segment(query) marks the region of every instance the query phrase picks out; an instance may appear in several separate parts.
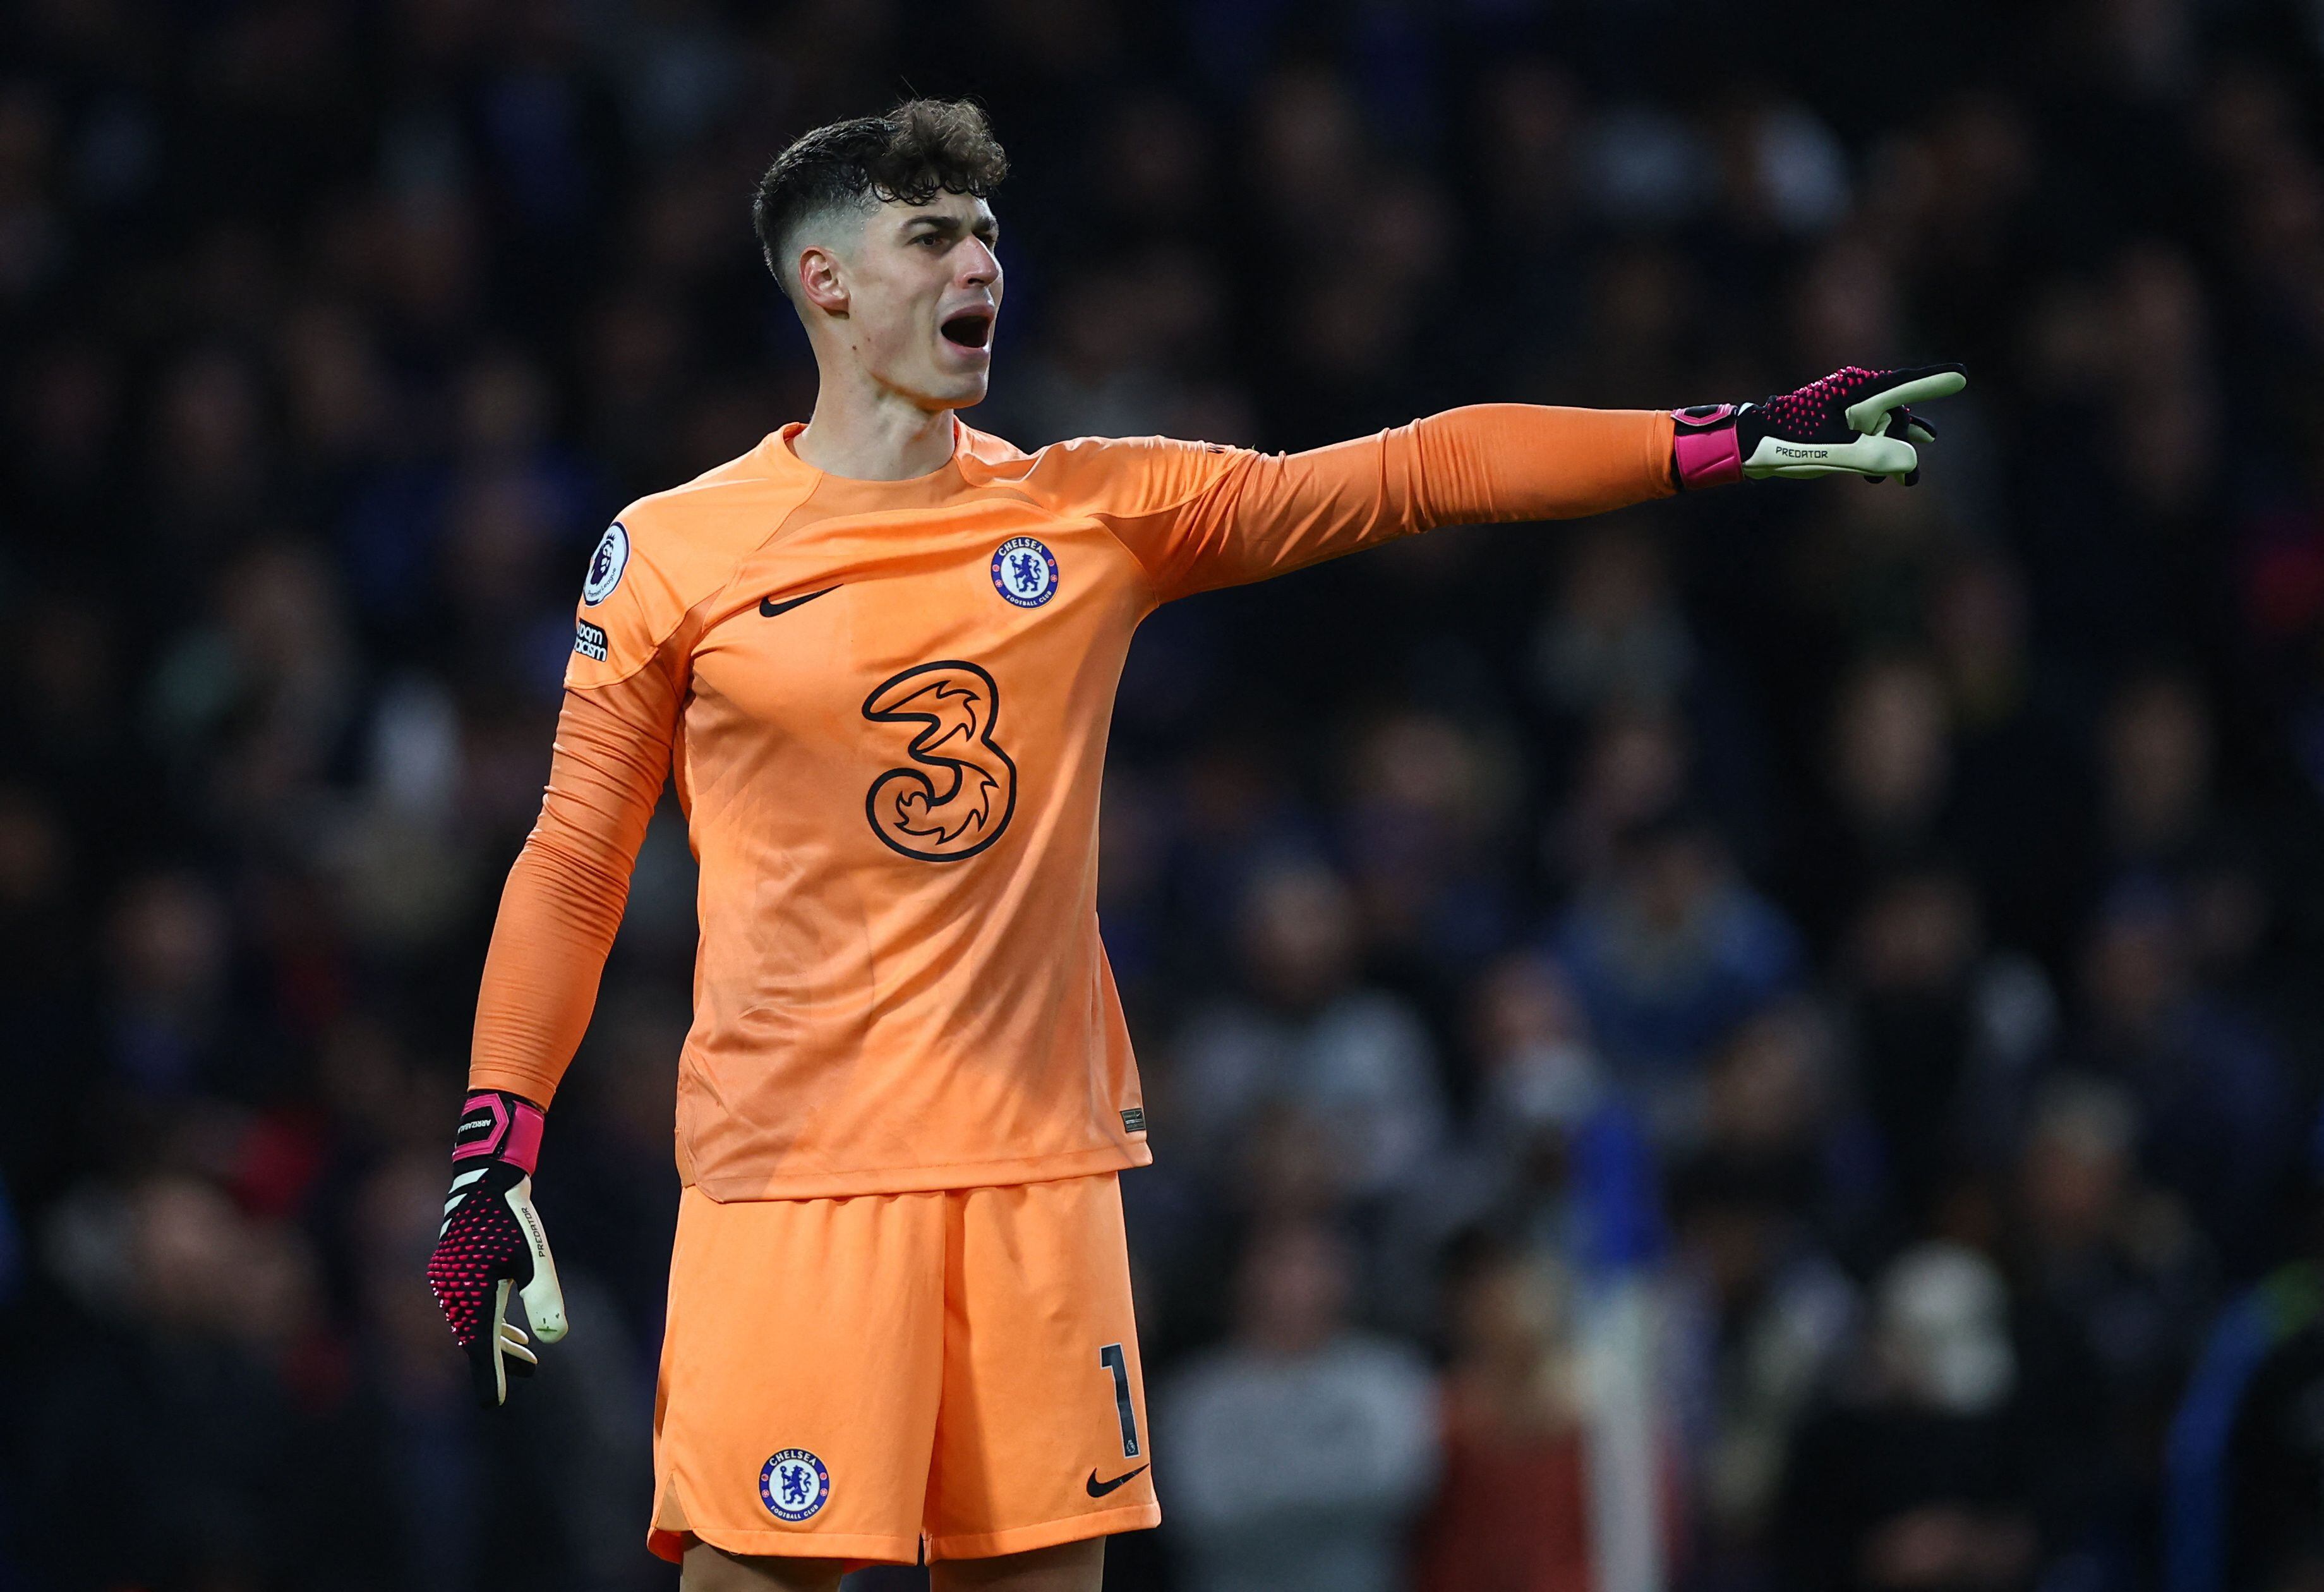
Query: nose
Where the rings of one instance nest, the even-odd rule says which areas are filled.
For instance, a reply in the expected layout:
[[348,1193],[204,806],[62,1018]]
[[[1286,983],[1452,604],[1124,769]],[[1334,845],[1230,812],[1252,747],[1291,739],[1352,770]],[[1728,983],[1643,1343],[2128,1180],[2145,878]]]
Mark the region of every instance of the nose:
[[992,285],[1001,278],[1001,269],[993,250],[982,239],[973,236],[965,240],[959,252],[960,272],[958,279],[962,285],[974,287]]

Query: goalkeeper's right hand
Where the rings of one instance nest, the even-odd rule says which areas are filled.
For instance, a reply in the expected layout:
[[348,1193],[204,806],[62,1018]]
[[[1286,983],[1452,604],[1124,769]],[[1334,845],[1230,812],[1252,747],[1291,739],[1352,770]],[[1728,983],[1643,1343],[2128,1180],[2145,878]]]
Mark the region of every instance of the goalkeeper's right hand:
[[1674,476],[1682,490],[1775,477],[1802,478],[1849,473],[1875,482],[1892,477],[1914,486],[1920,471],[1916,444],[1934,440],[1934,428],[1905,406],[1957,393],[1968,384],[1965,366],[1943,364],[1885,371],[1849,366],[1789,393],[1775,395],[1760,403],[1703,405],[1674,412]]
[[546,1115],[541,1107],[505,1091],[480,1090],[470,1093],[456,1132],[453,1178],[438,1241],[427,1266],[429,1283],[460,1347],[468,1354],[479,1402],[491,1408],[505,1402],[508,1374],[530,1374],[538,1364],[526,1333],[505,1319],[512,1287],[520,1291],[534,1337],[543,1343],[557,1342],[567,1328],[556,1268],[530,1193]]

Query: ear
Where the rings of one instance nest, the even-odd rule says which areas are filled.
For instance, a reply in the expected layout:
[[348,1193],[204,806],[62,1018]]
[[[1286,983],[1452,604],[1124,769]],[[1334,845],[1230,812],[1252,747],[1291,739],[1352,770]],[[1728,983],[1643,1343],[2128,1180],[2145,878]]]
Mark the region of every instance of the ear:
[[810,244],[801,250],[796,266],[803,302],[832,316],[844,316],[849,310],[850,295],[844,280],[841,264],[836,255],[824,245]]

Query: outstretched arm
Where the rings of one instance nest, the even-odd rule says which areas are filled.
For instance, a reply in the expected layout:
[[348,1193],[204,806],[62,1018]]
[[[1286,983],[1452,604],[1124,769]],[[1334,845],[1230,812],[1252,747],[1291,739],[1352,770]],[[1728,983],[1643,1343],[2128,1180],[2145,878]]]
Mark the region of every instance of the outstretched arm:
[[1905,405],[1960,392],[1967,383],[1960,366],[1938,366],[1886,372],[1851,367],[1764,403],[1698,406],[1672,412],[1489,404],[1458,408],[1362,439],[1286,457],[1156,440],[1071,443],[1044,452],[1061,484],[1089,469],[1111,486],[1102,517],[1141,562],[1163,599],[1268,578],[1405,534],[1450,523],[1577,517],[1683,491],[1764,477],[1852,474],[1870,480],[1918,478],[1917,445],[1933,439],[1933,427]]
[[1148,513],[1111,519],[1166,597],[1261,579],[1409,533],[1445,524],[1576,517],[1673,493],[1671,417],[1661,412],[1489,404],[1454,409],[1361,439],[1288,456],[1216,449],[1186,462],[1187,495]]

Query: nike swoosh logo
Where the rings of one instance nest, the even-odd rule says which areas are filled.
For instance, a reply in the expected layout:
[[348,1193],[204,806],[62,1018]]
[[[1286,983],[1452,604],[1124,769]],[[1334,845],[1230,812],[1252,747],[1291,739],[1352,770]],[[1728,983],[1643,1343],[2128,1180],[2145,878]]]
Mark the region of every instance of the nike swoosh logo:
[[761,616],[773,618],[839,588],[835,587],[778,603],[770,598],[761,598],[758,608]]
[[1144,1472],[1148,1468],[1148,1465],[1141,1465],[1131,1471],[1115,1478],[1102,1482],[1099,1481],[1093,1467],[1085,1483],[1085,1489],[1089,1496],[1094,1498],[1105,1496]]

